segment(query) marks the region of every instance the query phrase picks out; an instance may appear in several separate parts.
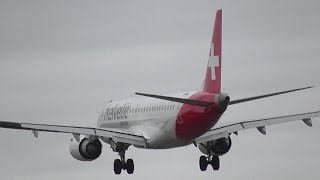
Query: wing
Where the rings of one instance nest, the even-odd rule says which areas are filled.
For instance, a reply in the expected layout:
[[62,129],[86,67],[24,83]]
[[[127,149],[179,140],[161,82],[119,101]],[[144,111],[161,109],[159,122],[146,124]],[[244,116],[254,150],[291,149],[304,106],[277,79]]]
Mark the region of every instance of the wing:
[[112,141],[125,143],[139,146],[146,147],[146,140],[143,136],[135,134],[135,133],[128,130],[119,129],[111,128],[92,128],[84,127],[66,126],[56,125],[40,124],[24,123],[8,122],[0,121],[0,126],[1,128],[5,128],[21,130],[31,130],[36,138],[37,136],[38,138],[38,132],[41,131],[49,132],[66,133],[71,133],[75,138],[81,134],[108,138],[112,138]]
[[266,131],[265,126],[282,123],[294,121],[298,120],[302,120],[303,122],[309,126],[312,126],[312,123],[311,118],[318,117],[320,117],[320,111],[315,111],[317,112],[313,112],[298,114],[283,116],[268,118],[252,120],[248,121],[236,122],[219,123],[212,129],[203,135],[198,138],[195,139],[194,143],[198,144],[201,143],[218,139],[223,137],[227,137],[232,133],[237,134],[239,130],[240,131],[253,128],[257,128],[262,134],[266,135]]

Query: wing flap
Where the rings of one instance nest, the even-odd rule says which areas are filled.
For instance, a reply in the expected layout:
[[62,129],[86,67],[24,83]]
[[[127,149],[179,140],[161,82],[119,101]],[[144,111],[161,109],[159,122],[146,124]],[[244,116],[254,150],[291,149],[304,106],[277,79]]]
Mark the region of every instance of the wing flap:
[[111,128],[101,129],[85,127],[78,127],[68,126],[54,125],[42,124],[22,123],[10,122],[0,121],[0,127],[3,128],[13,129],[24,130],[30,130],[34,133],[35,132],[42,131],[49,132],[64,133],[79,134],[95,136],[101,137],[110,138],[115,142],[120,142],[135,145],[142,147],[146,147],[147,145],[146,139],[143,136],[134,134],[134,133],[120,129],[113,129]]
[[146,139],[142,136],[137,135],[133,134],[129,134],[128,132],[122,132],[120,133],[119,131],[115,132],[114,130],[98,129],[96,129],[96,135],[99,136],[113,138],[111,139],[115,142],[120,142],[124,143],[137,145],[139,146],[146,147],[147,145]]
[[21,123],[21,127],[24,129],[32,129],[40,131],[54,132],[65,133],[72,133],[88,135],[96,135],[95,130],[94,128],[90,128],[76,127],[67,126],[51,125],[37,124]]
[[313,112],[302,114],[298,114],[286,116],[271,118],[269,118],[258,120],[241,123],[245,129],[256,128],[256,127],[273,125],[274,124],[278,124],[292,121],[301,120],[313,117],[319,117],[320,115],[320,111],[316,111],[318,112]]
[[198,138],[197,138],[193,141],[198,144],[201,143],[218,139],[220,138],[229,136],[229,134],[233,133],[247,129],[249,129],[267,126],[277,124],[294,121],[300,120],[309,119],[316,117],[320,117],[320,111],[316,111],[314,112],[304,113],[285,116],[274,117],[270,118],[266,118],[254,120],[240,122],[234,123],[226,123],[220,126],[217,126]]

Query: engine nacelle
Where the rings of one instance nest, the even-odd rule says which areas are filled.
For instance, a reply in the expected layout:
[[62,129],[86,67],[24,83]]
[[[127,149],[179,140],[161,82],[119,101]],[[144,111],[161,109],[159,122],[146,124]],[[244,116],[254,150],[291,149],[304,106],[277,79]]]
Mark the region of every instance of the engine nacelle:
[[230,137],[226,137],[228,138],[222,138],[215,140],[204,143],[199,144],[198,146],[200,151],[205,154],[208,155],[216,155],[220,156],[226,154],[231,148],[232,142]]
[[85,137],[83,139],[82,137],[78,143],[75,139],[71,139],[71,142],[69,146],[70,154],[76,159],[82,161],[91,161],[96,159],[101,155],[102,149],[102,145],[98,138],[91,140],[89,138]]

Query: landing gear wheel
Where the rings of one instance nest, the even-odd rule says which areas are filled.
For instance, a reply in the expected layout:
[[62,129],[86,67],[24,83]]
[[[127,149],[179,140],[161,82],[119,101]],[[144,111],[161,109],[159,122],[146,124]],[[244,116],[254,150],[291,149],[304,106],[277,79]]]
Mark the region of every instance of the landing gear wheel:
[[219,170],[220,166],[220,161],[219,156],[213,156],[211,160],[211,163],[213,170]]
[[121,161],[119,160],[121,159],[116,159],[114,162],[114,173],[118,175],[119,174],[120,174],[123,167],[123,165]]
[[128,159],[126,163],[127,173],[129,174],[133,174],[134,170],[134,163],[132,159]]
[[199,160],[199,164],[201,172],[202,171],[206,171],[208,164],[207,157],[203,156],[201,156]]

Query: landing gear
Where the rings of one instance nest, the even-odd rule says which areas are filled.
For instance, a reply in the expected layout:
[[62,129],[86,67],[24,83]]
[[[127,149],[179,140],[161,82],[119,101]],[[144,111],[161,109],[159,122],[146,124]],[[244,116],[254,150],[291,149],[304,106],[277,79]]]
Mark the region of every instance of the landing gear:
[[127,173],[129,174],[133,174],[134,170],[134,163],[132,159],[128,159],[126,165]]
[[133,174],[134,170],[134,163],[132,159],[128,159],[126,162],[125,155],[125,151],[120,151],[122,152],[119,152],[120,159],[116,159],[114,162],[114,173],[118,175],[119,173],[120,175],[122,170],[127,170],[128,175],[129,174]]
[[220,161],[219,156],[216,155],[212,156],[209,155],[208,157],[202,156],[200,157],[199,162],[200,170],[202,171],[206,171],[207,169],[207,167],[210,163],[211,165],[214,171],[215,170],[219,170],[220,166]]
[[206,171],[208,164],[207,157],[203,156],[201,156],[199,160],[200,170],[202,171]]
[[219,170],[220,166],[220,161],[219,156],[213,156],[211,159],[210,165],[211,163],[213,170],[217,170],[215,171]]
[[121,174],[122,166],[123,166],[122,162],[118,159],[115,159],[114,164],[114,173],[117,174]]
[[115,159],[114,162],[114,173],[118,175],[122,173],[121,172],[122,170],[126,170],[128,174],[133,174],[134,170],[134,163],[132,159],[130,159],[126,160],[125,155],[125,151],[127,150],[130,145],[131,144],[120,143],[116,143],[111,139],[109,139],[108,142],[109,143],[111,147],[114,152],[118,152],[120,159]]

